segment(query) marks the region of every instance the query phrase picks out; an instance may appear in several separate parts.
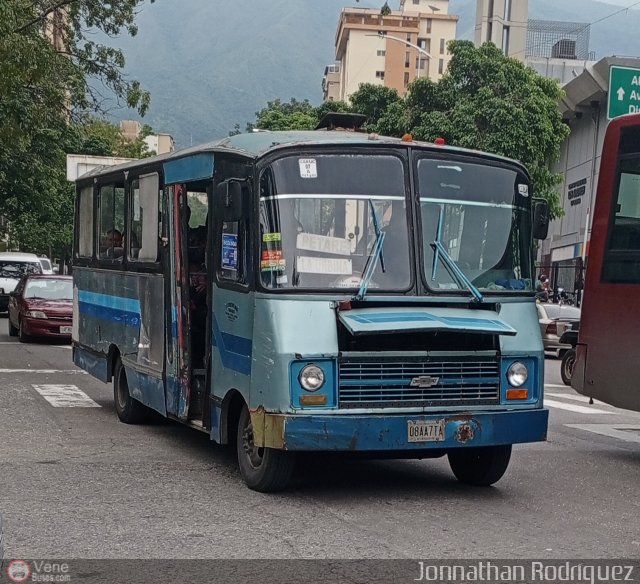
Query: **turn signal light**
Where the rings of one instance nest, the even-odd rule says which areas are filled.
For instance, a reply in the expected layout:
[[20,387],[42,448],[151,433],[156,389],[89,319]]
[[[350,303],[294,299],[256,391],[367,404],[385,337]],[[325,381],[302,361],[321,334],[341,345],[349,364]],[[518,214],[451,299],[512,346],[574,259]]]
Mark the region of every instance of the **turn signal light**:
[[434,144],[437,145],[445,145],[446,143],[445,139],[443,137],[439,137],[434,140]]
[[508,389],[506,393],[507,400],[524,400],[528,399],[528,389],[518,388],[520,389]]
[[315,394],[311,395],[304,395],[300,396],[300,404],[310,406],[317,406],[326,405],[327,401],[327,396],[324,394]]

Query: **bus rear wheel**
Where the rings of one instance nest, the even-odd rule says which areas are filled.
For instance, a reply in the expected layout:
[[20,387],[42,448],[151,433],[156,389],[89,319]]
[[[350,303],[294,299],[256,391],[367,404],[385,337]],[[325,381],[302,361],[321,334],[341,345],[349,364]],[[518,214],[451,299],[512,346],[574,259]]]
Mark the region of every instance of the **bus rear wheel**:
[[458,480],[465,484],[476,486],[490,486],[502,478],[509,464],[512,449],[512,445],[500,445],[502,446],[462,448],[448,451],[448,457],[451,469]]
[[293,453],[275,449],[255,446],[252,423],[248,408],[244,405],[239,417],[236,443],[238,462],[241,475],[244,481],[249,488],[256,491],[265,493],[274,492],[284,489],[290,481],[294,466],[294,457]]
[[114,399],[116,412],[121,422],[128,424],[138,424],[146,420],[148,409],[140,402],[130,396],[127,378],[125,369],[119,356],[115,365],[113,377]]

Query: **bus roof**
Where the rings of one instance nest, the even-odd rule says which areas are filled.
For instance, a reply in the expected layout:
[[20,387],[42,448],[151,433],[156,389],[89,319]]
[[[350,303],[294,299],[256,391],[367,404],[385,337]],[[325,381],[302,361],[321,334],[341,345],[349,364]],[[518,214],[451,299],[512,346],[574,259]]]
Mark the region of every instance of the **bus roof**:
[[151,157],[109,167],[99,167],[79,177],[77,182],[82,182],[86,179],[141,167],[188,158],[195,155],[207,153],[234,153],[249,158],[256,159],[279,148],[301,147],[319,145],[368,145],[422,148],[438,151],[445,151],[460,154],[479,155],[490,160],[507,162],[525,168],[518,161],[486,152],[413,140],[407,141],[395,138],[359,132],[332,130],[314,130],[312,131],[258,131],[236,135],[174,152]]

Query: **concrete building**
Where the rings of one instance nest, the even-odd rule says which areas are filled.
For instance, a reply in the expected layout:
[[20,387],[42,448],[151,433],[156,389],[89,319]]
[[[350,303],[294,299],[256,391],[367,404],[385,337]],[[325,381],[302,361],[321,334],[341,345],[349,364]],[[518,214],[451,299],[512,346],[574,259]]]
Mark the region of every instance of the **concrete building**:
[[344,8],[341,13],[335,40],[336,54],[336,63],[326,68],[323,83],[324,99],[348,100],[362,83],[372,83],[394,88],[402,95],[406,94],[408,85],[418,77],[427,77],[437,81],[446,70],[449,59],[446,48],[447,43],[456,37],[458,16],[448,14],[449,0],[401,0],[399,10],[383,15],[379,9]]
[[589,65],[564,86],[565,96],[559,106],[563,117],[571,129],[571,135],[563,146],[560,160],[552,170],[563,175],[563,182],[559,187],[565,216],[550,223],[549,238],[542,243],[539,256],[540,269],[551,276],[552,284],[573,291],[575,279],[586,259],[588,267],[588,252],[594,203],[605,131],[608,123],[607,113],[610,67],[617,66],[640,69],[640,58],[607,57]]
[[[163,133],[148,135],[144,140],[150,151],[159,154],[169,153],[175,151],[175,143],[173,137],[169,134]],[[142,130],[142,126],[139,121],[129,120],[120,121],[120,128],[124,138],[131,141],[135,140],[139,137]]]
[[477,47],[486,42],[492,42],[501,49],[507,55],[524,61],[526,53],[528,12],[528,0],[477,0],[475,35],[475,43]]
[[589,49],[590,37],[590,25],[586,23],[536,20],[528,20],[527,34],[526,63],[541,75],[558,81],[562,84],[567,83],[577,76],[585,69],[595,63],[595,54]]

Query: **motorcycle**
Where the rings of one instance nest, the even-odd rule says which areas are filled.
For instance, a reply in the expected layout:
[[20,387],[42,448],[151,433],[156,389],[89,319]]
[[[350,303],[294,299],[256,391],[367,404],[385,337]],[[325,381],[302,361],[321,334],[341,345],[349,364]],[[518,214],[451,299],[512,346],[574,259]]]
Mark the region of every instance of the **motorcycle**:
[[578,330],[570,330],[565,331],[560,338],[560,343],[571,345],[571,349],[566,350],[562,357],[560,371],[563,382],[566,386],[571,386],[571,379],[576,358],[576,348],[578,340]]

